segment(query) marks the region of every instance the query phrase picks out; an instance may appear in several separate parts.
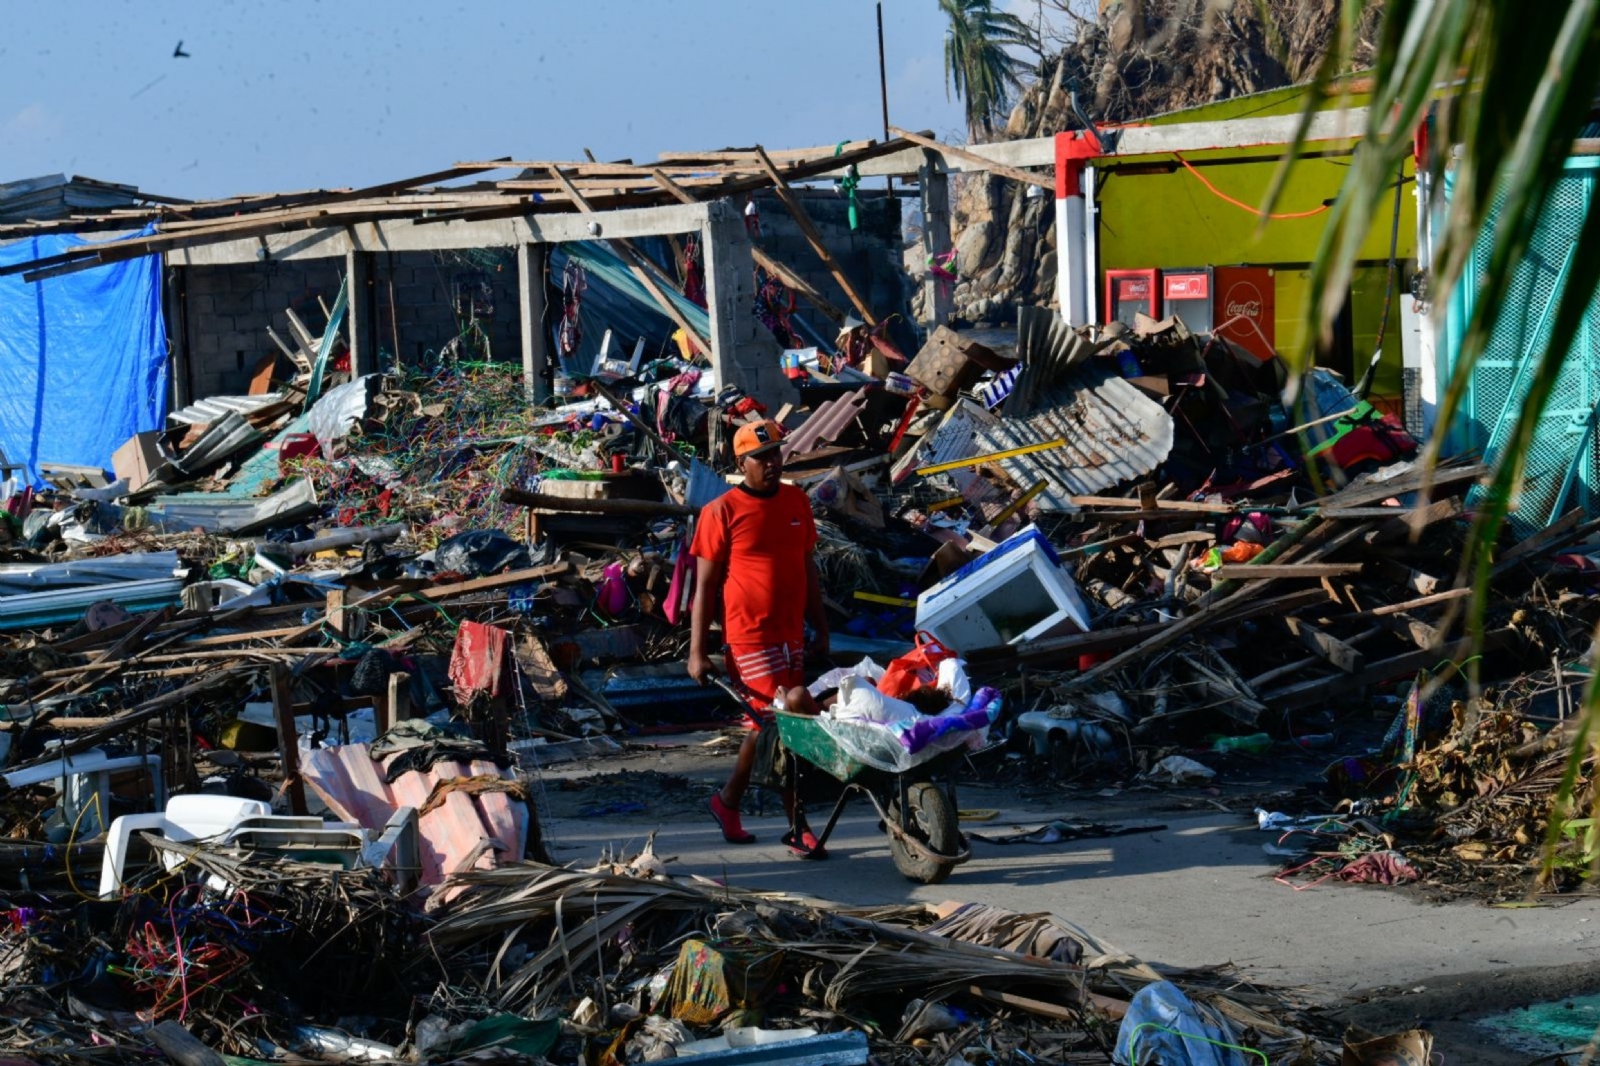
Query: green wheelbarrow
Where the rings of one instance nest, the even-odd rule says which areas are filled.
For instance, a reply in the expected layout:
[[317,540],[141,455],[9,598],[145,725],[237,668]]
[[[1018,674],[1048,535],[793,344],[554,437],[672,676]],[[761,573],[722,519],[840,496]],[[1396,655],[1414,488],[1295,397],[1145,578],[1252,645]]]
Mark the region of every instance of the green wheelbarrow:
[[923,884],[943,883],[955,867],[971,859],[970,847],[960,830],[954,783],[949,770],[960,755],[954,752],[942,754],[902,772],[891,772],[872,767],[849,755],[816,717],[779,711],[775,715],[781,746],[790,756],[783,771],[788,783],[795,788],[795,829],[805,821],[799,786],[804,775],[820,771],[844,787],[817,841],[824,846],[853,794],[865,795],[877,812],[897,869],[908,879]]

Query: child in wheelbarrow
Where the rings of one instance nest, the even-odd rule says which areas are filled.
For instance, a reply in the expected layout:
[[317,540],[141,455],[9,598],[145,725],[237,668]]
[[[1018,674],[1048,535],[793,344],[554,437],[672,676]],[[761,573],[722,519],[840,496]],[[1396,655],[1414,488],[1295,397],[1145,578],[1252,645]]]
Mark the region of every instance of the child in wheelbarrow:
[[[749,844],[757,839],[742,827],[740,811],[757,756],[757,730],[777,727],[769,709],[781,693],[787,710],[817,714],[817,709],[804,685],[805,656],[827,657],[829,637],[815,555],[817,533],[807,494],[783,481],[782,429],[775,421],[765,420],[739,427],[732,446],[744,482],[702,510],[690,550],[697,561],[688,673],[703,684],[716,673],[710,657],[712,621],[721,618],[727,672],[766,708],[745,715],[750,731],[743,741],[731,779],[709,801],[710,811],[728,843]],[[783,795],[792,828],[781,841],[802,858],[823,859],[827,855],[803,820],[796,826],[793,789]],[[806,640],[806,623],[812,627],[809,647]]]

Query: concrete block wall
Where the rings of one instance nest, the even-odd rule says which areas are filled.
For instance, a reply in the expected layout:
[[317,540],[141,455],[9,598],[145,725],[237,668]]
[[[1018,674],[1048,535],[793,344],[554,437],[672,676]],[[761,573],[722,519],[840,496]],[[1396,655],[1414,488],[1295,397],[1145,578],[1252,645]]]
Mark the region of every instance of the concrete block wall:
[[[346,264],[342,258],[189,268],[186,281],[190,395],[194,399],[247,392],[251,370],[262,357],[277,351],[266,331],[268,325],[293,346],[285,308],[292,308],[316,337],[326,324],[319,301],[333,306]],[[521,364],[521,341],[518,276],[513,248],[464,253],[377,253],[372,259],[369,313],[377,348],[413,366],[438,353],[460,330],[452,291],[471,274],[487,278],[493,311],[481,319],[494,360]],[[898,312],[907,322],[911,290],[901,266],[900,203],[881,197],[862,200],[862,227],[850,231],[846,199],[832,192],[801,190],[808,212],[836,258],[882,318]],[[763,248],[806,278],[839,307],[849,310],[850,302],[775,195],[758,194]],[[835,326],[800,302],[799,313],[831,342]],[[916,342],[908,327],[898,326],[894,335],[904,351],[914,353]]]
[[[345,268],[344,259],[319,259],[247,265],[190,268],[187,280],[187,324],[193,397],[246,393],[252,369],[263,356],[278,351],[266,331],[268,326],[293,347],[294,341],[285,309],[292,309],[314,336],[320,336],[326,321],[320,305],[334,305]],[[379,254],[374,256],[369,311],[378,349],[397,354],[406,365],[417,365],[437,354],[461,329],[452,303],[454,290],[478,275],[486,279],[491,293],[491,313],[478,319],[488,337],[493,359],[521,364],[521,346],[518,283],[514,253],[497,251],[465,260],[461,257],[428,253]],[[394,314],[390,313],[390,292],[394,298]]]
[[[807,213],[837,262],[881,319],[896,313],[909,320],[912,288],[904,273],[900,200],[881,196],[861,199],[858,214],[861,228],[850,230],[847,197],[828,189],[797,189]],[[841,310],[854,314],[853,306],[776,194],[763,191],[755,197],[762,230],[757,244],[803,277]],[[799,301],[799,314],[830,342],[836,329],[824,316],[811,310],[804,301]],[[909,328],[904,339],[893,333],[903,346],[916,344]]]

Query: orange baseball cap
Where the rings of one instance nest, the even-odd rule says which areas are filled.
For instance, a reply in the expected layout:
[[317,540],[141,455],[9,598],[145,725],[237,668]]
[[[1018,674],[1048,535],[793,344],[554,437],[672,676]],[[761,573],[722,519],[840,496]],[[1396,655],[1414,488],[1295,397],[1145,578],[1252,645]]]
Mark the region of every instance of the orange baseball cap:
[[742,425],[734,435],[733,447],[735,458],[741,460],[747,456],[776,448],[780,445],[784,434],[782,427],[774,420],[767,419]]

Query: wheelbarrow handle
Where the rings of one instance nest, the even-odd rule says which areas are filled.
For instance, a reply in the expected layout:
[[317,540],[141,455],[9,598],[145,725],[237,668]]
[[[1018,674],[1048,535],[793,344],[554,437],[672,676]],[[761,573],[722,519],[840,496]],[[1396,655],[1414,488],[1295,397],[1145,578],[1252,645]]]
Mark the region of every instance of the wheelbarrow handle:
[[723,674],[715,672],[708,675],[708,680],[720,688],[734,700],[753,709],[753,694],[741,684]]

